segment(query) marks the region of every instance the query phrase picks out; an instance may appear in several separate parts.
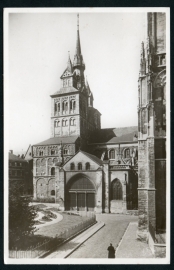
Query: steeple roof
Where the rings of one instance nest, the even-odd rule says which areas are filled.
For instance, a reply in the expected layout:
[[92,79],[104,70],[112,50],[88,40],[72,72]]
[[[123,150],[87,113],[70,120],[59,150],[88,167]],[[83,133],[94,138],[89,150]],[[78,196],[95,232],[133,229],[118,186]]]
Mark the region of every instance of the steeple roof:
[[80,66],[78,65],[85,67],[84,60],[83,62],[83,57],[81,53],[81,47],[80,40],[79,25],[79,14],[77,14],[77,35],[76,46],[76,50],[75,52],[73,65],[74,67],[76,66]]
[[73,69],[72,64],[70,57],[70,53],[69,55],[67,65],[67,70],[72,73],[73,73]]

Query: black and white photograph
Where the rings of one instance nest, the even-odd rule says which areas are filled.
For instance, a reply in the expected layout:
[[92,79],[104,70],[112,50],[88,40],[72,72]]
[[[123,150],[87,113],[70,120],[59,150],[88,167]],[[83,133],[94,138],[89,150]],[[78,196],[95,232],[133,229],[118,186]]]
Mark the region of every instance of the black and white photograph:
[[5,8],[4,15],[4,173],[4,264],[170,264],[170,82],[170,8]]

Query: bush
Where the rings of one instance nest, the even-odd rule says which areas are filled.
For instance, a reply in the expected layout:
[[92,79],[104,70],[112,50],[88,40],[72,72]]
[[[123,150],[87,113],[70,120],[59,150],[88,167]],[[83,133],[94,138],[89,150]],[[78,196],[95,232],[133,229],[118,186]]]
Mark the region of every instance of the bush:
[[37,214],[34,208],[30,204],[30,197],[25,197],[20,195],[20,190],[19,186],[15,185],[11,186],[13,187],[9,187],[9,248],[10,248],[16,245],[18,241],[22,242],[25,237],[30,235],[34,232],[35,228],[34,226],[35,222],[35,218]]

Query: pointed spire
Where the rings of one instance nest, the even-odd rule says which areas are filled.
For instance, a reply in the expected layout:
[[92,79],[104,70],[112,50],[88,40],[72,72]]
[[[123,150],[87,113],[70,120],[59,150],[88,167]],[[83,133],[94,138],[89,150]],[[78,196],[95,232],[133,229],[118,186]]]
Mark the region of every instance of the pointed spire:
[[76,49],[76,55],[79,56],[81,55],[81,47],[80,42],[79,27],[79,14],[77,14],[77,34]]
[[144,76],[146,73],[146,62],[145,55],[144,42],[142,42],[141,45],[140,61],[140,76]]
[[144,43],[143,41],[141,44],[141,59],[144,59],[145,56]]
[[73,65],[74,67],[77,66],[82,66],[83,68],[84,69],[85,69],[85,65],[83,59],[83,57],[81,53],[80,35],[79,30],[79,14],[77,14],[77,35],[76,46],[76,50],[75,52]]
[[73,72],[72,63],[70,57],[70,53],[68,50],[68,59],[67,66],[67,70],[72,73]]

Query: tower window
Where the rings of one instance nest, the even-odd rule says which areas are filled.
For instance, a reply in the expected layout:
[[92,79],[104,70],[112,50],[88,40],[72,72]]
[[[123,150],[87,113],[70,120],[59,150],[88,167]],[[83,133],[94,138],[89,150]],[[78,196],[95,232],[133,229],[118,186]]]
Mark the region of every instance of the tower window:
[[51,190],[51,196],[55,196],[55,190]]
[[68,149],[66,147],[63,151],[63,154],[68,154]]
[[71,100],[70,103],[70,110],[75,110],[76,106],[76,104],[75,100]]
[[78,163],[78,170],[82,170],[82,163]]
[[43,151],[40,151],[39,154],[41,156],[43,156]]
[[112,148],[112,150],[110,150],[109,155],[109,159],[115,159],[115,152]]
[[90,163],[88,161],[86,164],[86,170],[90,170]]
[[74,163],[71,163],[70,166],[70,170],[75,170],[75,166]]
[[51,155],[55,155],[55,150],[52,149],[51,151]]
[[55,168],[53,166],[51,169],[51,175],[55,175]]
[[130,149],[125,149],[124,156],[125,158],[129,158],[130,156]]

